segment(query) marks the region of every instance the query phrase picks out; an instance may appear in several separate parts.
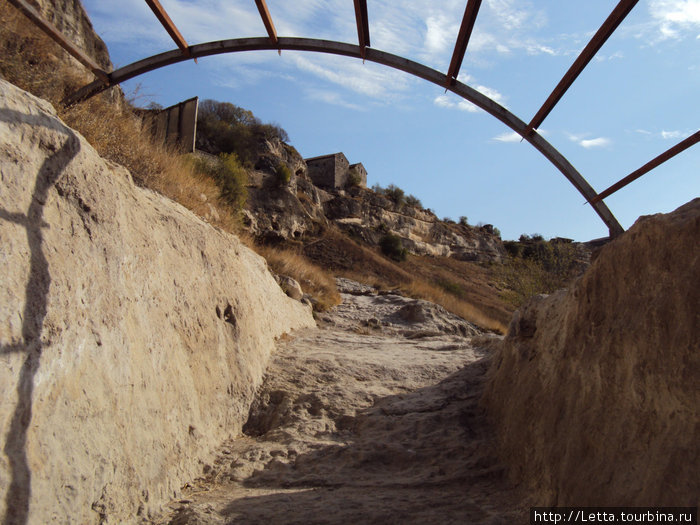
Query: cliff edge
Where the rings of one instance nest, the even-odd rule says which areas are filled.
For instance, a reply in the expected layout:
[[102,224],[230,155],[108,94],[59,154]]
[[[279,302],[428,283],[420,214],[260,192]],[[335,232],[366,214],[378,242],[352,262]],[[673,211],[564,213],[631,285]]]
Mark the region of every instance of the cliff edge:
[[127,170],[101,159],[83,138],[63,124],[49,104],[0,80],[0,260],[4,269],[0,287],[0,456],[0,510],[6,523],[93,522],[133,522],[175,495],[185,481],[199,475],[211,452],[225,439],[239,434],[276,338],[293,329],[314,326],[310,308],[285,296],[262,260],[236,238],[212,227],[184,208],[155,193],[135,186]]

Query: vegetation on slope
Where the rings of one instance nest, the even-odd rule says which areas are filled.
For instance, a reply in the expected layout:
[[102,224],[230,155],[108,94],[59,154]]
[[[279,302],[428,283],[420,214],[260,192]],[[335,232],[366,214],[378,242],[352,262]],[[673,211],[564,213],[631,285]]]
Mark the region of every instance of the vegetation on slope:
[[501,297],[515,307],[519,307],[528,298],[538,294],[548,294],[565,287],[576,277],[580,275],[587,265],[586,255],[581,253],[575,244],[566,241],[556,239],[548,241],[538,234],[530,236],[523,234],[518,241],[505,241],[504,245],[509,256],[505,264],[492,267],[494,278],[501,283],[503,289]]
[[[66,123],[84,135],[103,157],[125,166],[137,182],[177,201],[220,228],[239,235],[266,258],[274,271],[294,277],[317,301],[316,308],[320,310],[336,305],[340,300],[332,275],[342,275],[383,288],[399,288],[408,295],[433,301],[453,312],[485,328],[504,332],[511,313],[527,297],[559,288],[576,273],[570,249],[565,246],[556,246],[537,238],[521,239],[520,243],[505,244],[510,253],[507,263],[486,269],[478,265],[447,258],[411,256],[388,232],[381,249],[362,245],[336,230],[324,230],[317,236],[291,246],[260,246],[247,236],[241,225],[240,213],[246,201],[248,171],[256,164],[259,142],[273,138],[288,141],[287,133],[279,125],[262,123],[253,113],[230,103],[206,100],[199,103],[197,147],[219,156],[208,159],[185,156],[152,141],[118,88],[70,108],[63,107],[60,100],[91,78],[63,50],[33,27],[6,2],[0,6],[0,20],[3,30],[0,40],[0,71],[5,78],[24,89],[50,101]],[[398,208],[408,206],[423,209],[420,200],[392,184],[385,188],[377,185],[372,189],[391,200]],[[283,163],[276,170],[280,185],[288,184],[292,174]],[[466,216],[459,223],[467,227]]]
[[[152,141],[149,133],[142,128],[141,121],[134,113],[134,109],[117,88],[70,108],[64,107],[61,100],[92,78],[56,44],[40,32],[12,7],[3,2],[0,6],[0,75],[19,87],[51,102],[64,122],[82,134],[101,156],[126,167],[138,184],[159,192],[176,201],[225,231],[237,234],[254,249],[258,248],[241,228],[239,213],[245,198],[244,172],[237,158],[231,155],[223,155],[218,162],[199,162]],[[302,265],[297,262],[285,266],[287,274],[298,280],[304,290],[319,297],[318,308],[326,308],[340,302],[333,278],[318,266],[311,271],[301,271]],[[275,254],[274,247],[261,250],[273,262],[270,266],[279,268],[283,259],[297,260],[292,254],[283,253]],[[253,117],[242,116],[264,133],[273,133],[283,137],[281,128],[262,124]],[[223,117],[229,117],[228,113],[221,111]]]

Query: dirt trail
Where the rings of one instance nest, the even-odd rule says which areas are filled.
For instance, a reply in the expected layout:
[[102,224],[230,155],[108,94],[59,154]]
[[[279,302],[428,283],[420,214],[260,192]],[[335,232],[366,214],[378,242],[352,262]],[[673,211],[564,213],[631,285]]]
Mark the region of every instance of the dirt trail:
[[204,466],[204,476],[188,484],[182,499],[173,502],[151,524],[295,523],[461,523],[501,524],[523,522],[521,503],[505,480],[502,467],[493,459],[489,434],[478,406],[492,338],[479,334],[476,328],[430,303],[411,300],[396,294],[376,295],[376,291],[342,279],[343,304],[321,319],[319,328],[298,333],[294,338],[281,342],[241,437],[223,444],[213,465]]

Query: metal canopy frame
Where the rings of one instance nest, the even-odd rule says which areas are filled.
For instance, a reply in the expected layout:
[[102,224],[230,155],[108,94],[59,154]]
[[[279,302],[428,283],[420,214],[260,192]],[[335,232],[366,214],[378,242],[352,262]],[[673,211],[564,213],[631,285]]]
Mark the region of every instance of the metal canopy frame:
[[75,104],[134,77],[185,60],[226,53],[263,50],[276,50],[280,52],[284,49],[334,54],[367,60],[403,71],[443,87],[479,107],[502,122],[526,140],[560,171],[585,198],[608,228],[611,238],[625,231],[602,200],[684,150],[700,142],[700,130],[646,164],[600,194],[596,192],[564,156],[536,131],[579,75],[638,2],[638,0],[621,0],[580,54],[531,121],[527,124],[495,101],[457,79],[482,0],[468,0],[448,71],[444,74],[411,60],[370,48],[369,23],[366,0],[353,0],[358,32],[358,45],[318,39],[278,37],[265,0],[254,0],[268,34],[266,37],[224,40],[189,46],[165,11],[157,0],[145,0],[177,45],[178,49],[142,59],[110,73],[106,73],[23,0],[8,0],[41,29],[94,73],[99,79],[84,86],[65,100],[66,104]]
[[457,79],[461,66],[476,20],[481,3],[481,0],[468,0],[460,29],[449,68],[447,74],[447,82],[446,87],[452,84]]
[[175,25],[172,21],[167,13],[158,0],[145,0],[147,4],[151,9],[155,15],[184,55],[189,58],[191,57],[188,44]]
[[366,0],[354,0],[354,4],[359,42],[362,57],[364,60],[366,48],[370,46],[370,41],[369,24],[367,6]]
[[638,2],[638,0],[621,0],[577,58],[528,125],[529,130],[537,129],[570,87],[579,75]]
[[266,4],[265,0],[255,0],[255,2],[269,37],[271,42],[276,45],[278,39],[275,27],[270,15],[269,10]]

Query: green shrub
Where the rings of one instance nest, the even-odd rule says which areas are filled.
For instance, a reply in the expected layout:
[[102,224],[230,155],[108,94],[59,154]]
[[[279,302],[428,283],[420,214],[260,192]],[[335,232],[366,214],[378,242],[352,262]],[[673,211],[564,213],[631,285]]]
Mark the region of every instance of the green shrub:
[[400,208],[406,204],[407,200],[404,191],[396,185],[391,184],[385,188],[382,187],[378,184],[374,184],[371,189],[376,193],[382,195],[386,197],[393,202],[396,206]]
[[291,179],[291,171],[286,164],[280,163],[277,167],[275,172],[277,177],[277,181],[280,186],[288,185]]
[[496,271],[508,290],[504,294],[504,299],[519,307],[525,299],[539,293],[549,293],[566,286],[580,271],[580,264],[578,260],[575,246],[571,244],[562,244],[547,242],[538,233],[531,236],[523,234],[519,242],[513,241],[504,241],[503,245],[509,257]]
[[287,142],[289,138],[285,130],[276,124],[264,123],[250,111],[230,103],[211,100],[204,100],[199,103],[197,121],[197,148],[213,154],[228,153],[236,153],[241,163],[245,166],[252,167],[256,160],[260,143],[277,137],[283,142]]
[[346,187],[357,187],[361,186],[362,182],[362,176],[357,168],[354,168],[349,171]]
[[456,283],[441,279],[437,281],[438,286],[447,292],[459,298],[463,298],[465,294],[464,290],[462,286]]
[[465,216],[460,216],[459,219],[459,224],[464,226],[468,226],[468,218]]
[[396,205],[400,207],[405,203],[405,196],[404,191],[400,188],[393,184],[390,184],[384,191],[385,196],[386,196]]
[[232,208],[235,213],[242,211],[247,199],[248,194],[247,190],[248,176],[246,169],[242,166],[236,154],[230,153],[223,153],[218,156],[216,160],[211,161],[194,158],[195,169],[200,172],[211,177],[216,183],[219,188],[221,199]]
[[383,254],[399,262],[406,260],[407,254],[407,250],[404,248],[400,237],[391,233],[386,233],[380,240],[379,244]]
[[420,200],[412,194],[408,194],[410,195],[406,196],[405,201],[406,205],[410,206],[415,208],[422,209],[422,204]]

